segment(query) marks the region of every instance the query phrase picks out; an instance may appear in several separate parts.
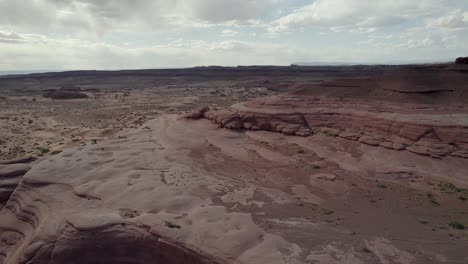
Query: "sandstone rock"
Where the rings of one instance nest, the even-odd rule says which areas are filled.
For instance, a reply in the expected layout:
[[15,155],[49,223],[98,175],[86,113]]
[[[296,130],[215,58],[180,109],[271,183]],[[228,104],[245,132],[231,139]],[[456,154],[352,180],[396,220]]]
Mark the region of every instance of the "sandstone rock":
[[191,119],[199,119],[204,117],[204,114],[210,109],[207,107],[203,107],[203,108],[196,110],[193,111],[185,115],[184,114],[184,118]]
[[[241,129],[273,131],[291,135],[306,136],[312,135],[314,130],[331,137],[339,137],[373,146],[379,146],[400,151],[407,149],[407,146],[413,145],[408,151],[422,155],[437,157],[446,156],[457,149],[443,142],[450,142],[464,146],[468,145],[464,140],[468,134],[467,126],[451,125],[429,120],[430,124],[422,123],[416,118],[412,124],[405,115],[400,115],[401,120],[395,119],[394,115],[370,112],[358,112],[354,115],[349,112],[345,114],[340,112],[333,114],[323,113],[321,109],[314,115],[309,113],[315,110],[297,109],[291,113],[289,108],[277,109],[277,102],[272,102],[270,97],[260,104],[258,99],[255,103],[251,102],[244,105],[237,105],[228,110],[214,111],[208,111],[204,113],[204,117],[221,127],[232,129]],[[294,101],[295,104],[307,103],[307,98],[298,98],[303,101]],[[197,112],[190,116],[199,117],[201,113]],[[456,157],[464,157],[460,154]],[[245,106],[250,104],[252,107]]]
[[11,164],[7,165],[0,165],[0,210],[8,200],[11,194],[14,192],[21,180],[23,175],[25,175],[30,169],[32,165],[26,164]]
[[357,141],[360,139],[361,135],[361,134],[353,132],[346,131],[342,131],[338,136],[346,139]]
[[19,158],[21,159],[8,160],[0,161],[0,165],[7,164],[24,163],[29,163],[34,161],[38,159],[35,157],[33,157],[29,156],[31,157]]
[[373,146],[379,146],[384,140],[381,138],[369,136],[362,136],[358,141],[365,144]]
[[468,159],[468,150],[464,149],[460,149],[455,151],[449,154],[452,156],[462,158]]
[[[468,149],[468,109],[452,107],[449,102],[456,102],[461,105],[466,98],[468,76],[455,72],[438,71],[436,75],[433,70],[407,69],[390,72],[382,76],[358,79],[341,79],[317,85],[308,86],[290,93],[256,99],[245,103],[236,104],[225,110],[219,111],[207,111],[203,116],[222,127],[236,129],[263,130],[301,136],[311,136],[314,130],[331,137],[339,137],[373,146],[377,146],[400,151],[407,150],[422,155],[440,157],[447,156],[461,148]],[[464,157],[463,152],[455,152],[456,157]],[[450,144],[459,146],[454,149]],[[399,95],[393,94],[397,90]],[[448,104],[444,105],[446,99]]]
[[30,170],[31,166],[32,165],[24,164],[12,164],[8,165],[0,166],[0,179],[10,178],[24,175],[26,172]]
[[314,178],[325,181],[335,181],[337,177],[336,175],[330,174],[316,174],[312,176]]
[[229,110],[221,110],[219,111],[208,111],[204,113],[204,117],[221,127],[232,129],[239,129],[243,128],[251,130],[261,130],[274,131],[287,134],[302,136],[308,136],[312,134],[312,131],[310,130],[302,117],[297,115],[286,115],[272,116],[261,114],[245,112],[244,114]]
[[396,151],[401,151],[406,149],[406,146],[403,144],[395,142],[390,142],[387,141],[379,143],[379,145],[385,148],[389,149],[398,150]]
[[[300,263],[295,251],[297,246],[283,238],[282,234],[270,234],[255,222],[251,213],[212,200],[222,192],[236,199],[251,200],[243,189],[254,182],[257,177],[273,183],[264,184],[265,193],[285,193],[287,200],[292,199],[280,186],[274,188],[278,163],[270,159],[284,159],[282,155],[263,148],[254,151],[246,134],[221,133],[210,126],[198,129],[190,122],[170,116],[147,122],[151,129],[136,129],[122,132],[127,140],[116,139],[100,142],[99,147],[90,145],[42,158],[23,178],[0,214],[0,263],[10,264],[23,263],[35,264],[50,263],[171,263],[177,264],[260,263],[273,263],[277,260],[287,259]],[[257,159],[252,158],[255,152],[268,171],[256,172]],[[274,207],[274,199],[263,199],[257,203]],[[292,172],[300,171],[286,161],[282,166]],[[228,115],[217,115],[222,122]],[[239,174],[246,168],[246,179]],[[12,176],[10,169],[5,175]],[[130,216],[121,213],[130,211]]]

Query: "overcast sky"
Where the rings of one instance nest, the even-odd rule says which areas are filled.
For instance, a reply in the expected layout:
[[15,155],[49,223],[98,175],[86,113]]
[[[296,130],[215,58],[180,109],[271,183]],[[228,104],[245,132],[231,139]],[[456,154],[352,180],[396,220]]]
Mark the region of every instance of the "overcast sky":
[[0,70],[37,70],[112,69],[179,67],[202,65],[238,65],[267,64],[288,65],[295,62],[347,62],[368,63],[427,62],[451,60],[458,56],[468,56],[468,0],[462,0],[0,0]]

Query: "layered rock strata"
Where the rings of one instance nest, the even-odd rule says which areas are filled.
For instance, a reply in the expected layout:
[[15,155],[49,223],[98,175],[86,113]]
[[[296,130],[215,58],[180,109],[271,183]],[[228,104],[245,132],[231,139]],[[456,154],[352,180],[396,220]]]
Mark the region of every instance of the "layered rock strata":
[[274,103],[289,101],[283,95],[271,98],[260,99],[244,104],[233,105],[229,110],[211,111],[205,109],[188,114],[186,118],[207,118],[220,127],[232,129],[265,130],[300,136],[310,136],[317,133],[321,133],[333,137],[339,137],[374,146],[379,146],[400,151],[404,150],[423,155],[431,156],[435,158],[446,156],[451,156],[463,158],[468,158],[468,113],[408,113],[395,108],[395,112],[391,112],[387,109],[368,109],[356,110],[356,105],[347,105],[343,104],[337,109],[331,104],[329,108],[323,107],[306,107],[310,102],[307,97],[300,101],[294,100],[294,105],[283,104],[279,106]]

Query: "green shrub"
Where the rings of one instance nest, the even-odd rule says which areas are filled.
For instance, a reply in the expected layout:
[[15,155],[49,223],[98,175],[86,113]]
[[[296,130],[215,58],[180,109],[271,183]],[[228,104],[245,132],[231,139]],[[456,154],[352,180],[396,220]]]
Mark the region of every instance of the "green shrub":
[[179,229],[182,227],[176,224],[171,223],[173,222],[166,221],[165,223],[167,227],[171,228],[175,228]]
[[461,230],[465,229],[465,225],[457,221],[451,221],[448,225],[455,229],[457,229]]
[[37,150],[42,154],[47,154],[50,150],[48,148],[42,147],[38,147]]

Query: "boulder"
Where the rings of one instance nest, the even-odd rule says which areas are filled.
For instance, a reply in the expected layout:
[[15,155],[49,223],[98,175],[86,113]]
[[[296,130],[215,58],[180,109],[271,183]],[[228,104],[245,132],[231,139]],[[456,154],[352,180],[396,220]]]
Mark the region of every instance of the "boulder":
[[189,119],[199,119],[204,117],[204,115],[209,109],[208,107],[204,107],[199,109],[191,111],[191,112],[185,115],[184,114],[184,118]]

